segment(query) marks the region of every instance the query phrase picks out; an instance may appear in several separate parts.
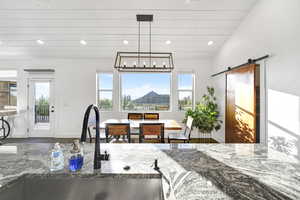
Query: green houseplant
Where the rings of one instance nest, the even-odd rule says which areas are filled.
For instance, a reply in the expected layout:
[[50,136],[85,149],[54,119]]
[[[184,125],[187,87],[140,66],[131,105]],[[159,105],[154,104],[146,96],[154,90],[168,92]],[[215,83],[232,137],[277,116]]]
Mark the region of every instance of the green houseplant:
[[207,90],[208,94],[203,95],[200,101],[196,105],[194,110],[190,109],[186,111],[185,116],[185,120],[183,121],[186,121],[188,116],[189,116],[193,117],[194,121],[193,122],[193,127],[197,127],[199,131],[203,133],[210,133],[215,130],[216,131],[220,129],[223,122],[219,119],[219,111],[218,106],[216,102],[215,91],[213,87],[207,87]]

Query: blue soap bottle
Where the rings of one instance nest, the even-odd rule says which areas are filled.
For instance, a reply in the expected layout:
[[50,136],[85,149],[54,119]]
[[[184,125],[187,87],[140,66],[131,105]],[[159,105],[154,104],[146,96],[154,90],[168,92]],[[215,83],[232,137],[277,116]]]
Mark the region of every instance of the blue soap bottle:
[[73,142],[71,152],[70,150],[71,155],[69,159],[69,170],[75,172],[75,171],[79,171],[82,167],[84,163],[84,160],[83,149],[80,145],[79,140],[74,140]]

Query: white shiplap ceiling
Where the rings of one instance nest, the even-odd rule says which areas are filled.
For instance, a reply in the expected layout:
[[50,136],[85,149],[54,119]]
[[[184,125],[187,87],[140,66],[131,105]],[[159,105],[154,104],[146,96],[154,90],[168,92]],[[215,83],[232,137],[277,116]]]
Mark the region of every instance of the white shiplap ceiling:
[[[49,58],[109,58],[113,59],[117,51],[136,51],[138,27],[135,16],[137,14],[154,14],[154,21],[152,25],[152,51],[169,51],[174,52],[175,56],[184,58],[193,57],[212,57],[216,52],[231,35],[252,7],[259,0],[132,0],[14,0],[0,0],[0,58],[44,57]],[[148,25],[142,25],[142,50],[148,49]],[[36,40],[43,40],[45,45],[38,45]],[[87,45],[81,45],[79,40],[85,40]],[[208,46],[208,41],[214,41],[214,45]],[[128,45],[123,45],[123,40],[128,40]],[[168,40],[172,42],[168,45],[164,42]]]

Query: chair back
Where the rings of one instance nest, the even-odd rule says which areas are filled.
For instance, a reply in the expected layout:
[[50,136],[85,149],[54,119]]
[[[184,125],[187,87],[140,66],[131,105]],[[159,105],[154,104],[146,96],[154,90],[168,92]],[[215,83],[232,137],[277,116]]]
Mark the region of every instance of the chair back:
[[158,136],[161,140],[162,143],[164,143],[164,123],[140,123],[140,142],[142,137],[153,135],[151,136]]
[[141,113],[128,113],[128,120],[142,120],[143,118],[143,114]]
[[186,124],[185,133],[186,137],[187,135],[189,140],[190,138],[192,129],[193,121],[194,119],[190,116],[188,116]]
[[144,119],[147,120],[159,120],[159,113],[144,113]]
[[190,129],[192,129],[193,120],[195,120],[190,116],[188,116],[186,124],[186,128],[187,127]]
[[96,118],[94,114],[92,113],[91,113],[88,120],[88,127],[95,126],[96,126]]
[[126,135],[128,138],[128,142],[130,142],[130,124],[128,123],[108,123],[107,125],[106,123],[105,131],[106,137],[107,139],[109,135],[112,136],[122,136]]

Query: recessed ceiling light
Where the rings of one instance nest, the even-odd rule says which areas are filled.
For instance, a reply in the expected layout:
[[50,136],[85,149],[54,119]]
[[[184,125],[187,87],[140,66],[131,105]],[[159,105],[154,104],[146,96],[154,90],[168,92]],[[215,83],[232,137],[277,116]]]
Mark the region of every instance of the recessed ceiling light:
[[123,44],[127,45],[129,42],[127,40],[123,40]]
[[85,45],[87,45],[87,42],[84,40],[80,40],[80,44]]
[[36,41],[39,45],[43,45],[45,42],[41,40],[38,40]]
[[214,42],[213,41],[209,41],[208,44],[208,46],[210,46],[214,44]]
[[168,40],[165,42],[167,45],[171,44],[171,42],[172,41]]

